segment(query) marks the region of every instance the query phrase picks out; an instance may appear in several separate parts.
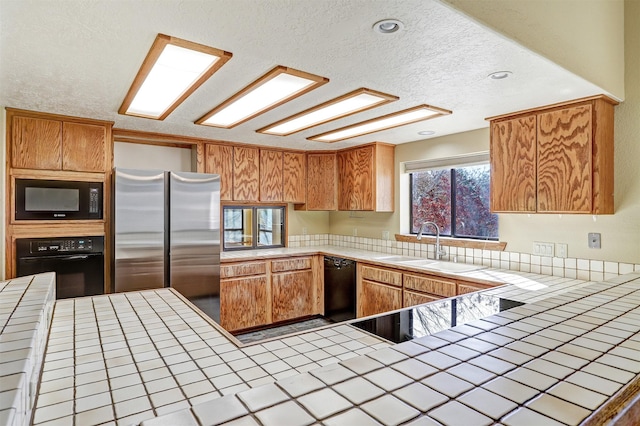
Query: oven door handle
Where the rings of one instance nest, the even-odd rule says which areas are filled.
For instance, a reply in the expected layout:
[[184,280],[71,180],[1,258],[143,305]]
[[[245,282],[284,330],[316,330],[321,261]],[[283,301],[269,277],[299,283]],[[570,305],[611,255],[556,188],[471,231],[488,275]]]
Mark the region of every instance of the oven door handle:
[[40,257],[34,258],[36,257],[22,258],[18,260],[27,263],[32,263],[41,262],[49,260],[64,261],[68,261],[83,260],[88,259],[91,255],[75,255],[71,256],[46,256]]

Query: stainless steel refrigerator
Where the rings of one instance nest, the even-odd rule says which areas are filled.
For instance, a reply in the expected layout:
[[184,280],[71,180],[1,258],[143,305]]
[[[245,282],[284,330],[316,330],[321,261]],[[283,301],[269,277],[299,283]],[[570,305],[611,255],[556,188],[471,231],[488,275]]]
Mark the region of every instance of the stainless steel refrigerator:
[[150,170],[139,170],[115,168],[113,175],[112,231],[113,239],[112,274],[115,292],[171,287],[175,289],[215,320],[219,322],[220,260],[220,175]]

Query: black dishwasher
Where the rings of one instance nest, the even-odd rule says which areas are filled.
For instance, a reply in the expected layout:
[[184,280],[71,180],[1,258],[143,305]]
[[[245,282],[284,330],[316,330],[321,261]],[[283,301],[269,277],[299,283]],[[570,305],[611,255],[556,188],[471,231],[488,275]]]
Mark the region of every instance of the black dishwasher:
[[330,256],[325,256],[324,261],[324,305],[325,317],[330,320],[336,322],[344,321],[356,318],[356,261]]

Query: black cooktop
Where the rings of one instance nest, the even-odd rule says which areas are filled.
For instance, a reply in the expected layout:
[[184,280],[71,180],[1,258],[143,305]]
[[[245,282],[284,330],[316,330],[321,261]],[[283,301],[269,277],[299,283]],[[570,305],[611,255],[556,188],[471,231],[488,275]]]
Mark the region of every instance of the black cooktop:
[[393,342],[399,343],[439,332],[471,321],[489,316],[524,304],[519,302],[479,292],[466,294],[458,297],[429,303],[412,307],[375,317],[350,323],[354,326]]

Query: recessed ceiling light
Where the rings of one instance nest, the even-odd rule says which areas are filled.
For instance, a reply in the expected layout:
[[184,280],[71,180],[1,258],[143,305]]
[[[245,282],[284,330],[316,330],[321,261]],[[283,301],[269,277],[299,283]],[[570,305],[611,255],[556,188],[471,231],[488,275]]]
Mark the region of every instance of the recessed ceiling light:
[[429,130],[424,130],[426,131],[422,131],[418,132],[419,135],[426,136],[434,135],[435,133],[435,131]]
[[402,22],[398,20],[394,19],[387,19],[376,22],[373,26],[373,29],[377,32],[384,34],[389,34],[394,33],[404,28],[404,26]]
[[302,95],[328,82],[329,79],[282,66],[278,66],[273,69],[219,105],[194,123],[224,128],[232,128],[254,117],[278,106],[294,98]]
[[495,80],[499,80],[504,79],[509,77],[512,73],[511,71],[496,71],[498,72],[494,72],[488,75],[489,78]]
[[445,115],[451,114],[451,111],[427,105],[422,105],[355,124],[307,138],[307,139],[312,140],[331,143],[379,131],[397,127]]
[[158,34],[117,113],[160,120],[165,118],[182,102],[232,57],[232,53],[162,34]]
[[286,136],[309,128],[376,107],[398,100],[398,97],[375,91],[364,88],[361,88],[354,91],[329,101],[306,110],[260,129],[256,132],[282,136]]

